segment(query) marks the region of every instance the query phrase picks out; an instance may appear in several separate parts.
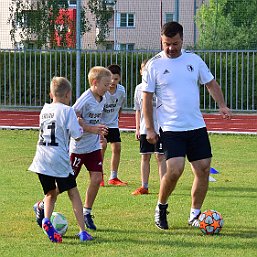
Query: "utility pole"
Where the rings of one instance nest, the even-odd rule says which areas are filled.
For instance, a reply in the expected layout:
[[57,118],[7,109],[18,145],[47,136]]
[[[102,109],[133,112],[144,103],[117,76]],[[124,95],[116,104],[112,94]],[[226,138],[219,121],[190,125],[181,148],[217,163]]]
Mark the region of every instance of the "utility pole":
[[81,77],[81,39],[81,35],[80,37],[81,31],[81,0],[77,0],[76,11],[76,99],[79,98],[80,94],[80,90],[81,84],[80,85]]
[[175,9],[176,15],[175,13],[176,19],[176,21],[179,22],[179,0],[176,0],[175,3]]
[[[163,24],[163,11],[162,0],[160,0],[160,31],[161,31]],[[162,43],[160,40],[160,48],[162,51]]]

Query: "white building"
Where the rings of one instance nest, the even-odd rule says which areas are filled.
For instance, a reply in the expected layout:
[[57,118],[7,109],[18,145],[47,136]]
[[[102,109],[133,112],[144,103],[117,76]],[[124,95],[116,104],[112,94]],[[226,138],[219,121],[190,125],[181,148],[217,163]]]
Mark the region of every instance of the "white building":
[[[110,34],[106,40],[105,48],[110,49],[124,50],[141,49],[160,49],[160,29],[163,24],[172,20],[180,22],[184,27],[184,46],[190,46],[194,45],[197,39],[197,32],[194,20],[194,16],[197,9],[204,1],[202,0],[115,0],[104,0],[111,4],[112,4],[113,12],[113,19],[109,22]],[[9,9],[12,0],[0,0],[0,48],[13,48],[10,35],[11,26],[7,22],[10,14]],[[88,13],[89,20],[92,25],[92,30],[82,37],[82,43],[81,45],[83,49],[93,49],[102,48],[102,46],[96,46],[95,41],[97,34],[97,30],[94,18],[91,13]],[[69,0],[70,8],[76,8],[76,0]],[[82,5],[86,5],[88,0],[81,0]]]
[[0,3],[0,49],[13,48],[12,46],[10,33],[11,27],[8,23],[7,21],[9,17],[10,13],[9,12],[9,6],[11,2],[11,0],[1,0]]
[[[203,0],[116,0],[107,0],[107,2],[113,2],[113,15],[114,19],[110,23],[110,34],[107,40],[107,49],[116,48],[117,50],[132,49],[160,49],[160,29],[163,24],[169,21],[179,21],[184,27],[184,46],[191,46],[195,44],[197,39],[197,31],[194,18],[197,8],[202,5]],[[97,30],[94,25],[91,30],[83,39],[83,47],[86,48],[92,49],[96,48],[94,41]],[[90,17],[93,25],[95,20],[91,17]]]

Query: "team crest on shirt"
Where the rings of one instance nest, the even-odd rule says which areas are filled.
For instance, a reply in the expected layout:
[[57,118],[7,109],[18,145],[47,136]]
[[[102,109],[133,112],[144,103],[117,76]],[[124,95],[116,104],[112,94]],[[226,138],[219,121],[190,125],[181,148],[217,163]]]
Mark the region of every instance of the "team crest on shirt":
[[193,72],[194,71],[194,67],[191,65],[187,65],[187,67],[188,71]]

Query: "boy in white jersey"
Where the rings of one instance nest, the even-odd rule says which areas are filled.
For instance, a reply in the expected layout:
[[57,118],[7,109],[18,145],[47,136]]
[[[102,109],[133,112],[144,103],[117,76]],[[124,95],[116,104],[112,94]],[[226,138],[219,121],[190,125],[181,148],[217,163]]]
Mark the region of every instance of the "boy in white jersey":
[[[150,162],[151,156],[154,152],[156,157],[160,179],[160,181],[166,170],[166,164],[164,156],[162,147],[162,143],[160,140],[154,145],[149,143],[146,138],[146,133],[145,122],[142,111],[142,83],[138,84],[135,89],[134,100],[134,108],[136,112],[135,116],[136,124],[136,132],[135,134],[136,140],[140,140],[141,167],[141,181],[142,185],[133,192],[132,191],[132,195],[139,195],[148,194],[148,185],[150,170]],[[159,129],[156,120],[156,102],[154,96],[153,109],[154,107],[153,115],[155,130],[158,134]],[[140,72],[141,76],[147,60],[142,62]]]
[[[35,156],[32,163],[29,168],[30,171],[37,173],[45,194],[44,203],[44,218],[42,221],[42,226],[51,241],[58,243],[62,242],[62,237],[51,224],[50,220],[58,194],[67,191],[73,207],[73,210],[80,228],[79,236],[81,241],[93,240],[92,238],[85,230],[85,226],[83,216],[81,199],[77,187],[75,177],[70,164],[69,155],[69,140],[71,136],[76,140],[80,139],[83,135],[83,131],[78,122],[77,116],[74,111],[69,105],[71,97],[71,85],[69,81],[62,77],[54,77],[51,82],[50,89],[50,96],[53,100],[51,104],[45,104],[40,114],[40,130],[39,139]],[[80,120],[80,124],[82,124],[83,120]],[[56,185],[59,187],[57,191]]]
[[168,229],[167,216],[168,199],[175,188],[178,180],[183,172],[185,164],[185,156],[187,156],[194,174],[194,180],[191,192],[192,202],[188,224],[192,226],[199,226],[198,217],[208,189],[208,182],[212,152],[204,120],[200,110],[199,88],[198,83],[205,84],[211,95],[217,103],[224,118],[229,119],[232,114],[228,107],[226,106],[221,88],[215,80],[204,61],[198,55],[185,51],[181,52],[183,41],[183,28],[178,22],[169,22],[162,27],[161,36],[163,51],[149,61],[143,75],[143,111],[146,123],[147,134],[147,138],[150,143],[156,143],[158,136],[154,129],[152,105],[153,92],[156,94],[157,104],[157,120],[161,129],[160,137],[161,136],[166,157],[167,170],[161,181],[159,197],[155,212],[155,223],[158,228],[163,229]]
[[[127,185],[127,182],[124,182],[119,179],[117,174],[120,161],[121,147],[121,141],[119,127],[119,118],[122,109],[125,103],[126,98],[125,97],[125,88],[119,84],[121,77],[121,70],[119,65],[114,64],[107,67],[112,73],[112,82],[110,88],[105,95],[106,99],[106,103],[104,107],[102,119],[104,124],[108,127],[108,134],[103,138],[102,145],[102,152],[103,158],[107,147],[107,143],[110,143],[112,152],[111,161],[111,173],[108,182],[109,185],[119,186],[123,186]],[[104,186],[104,178],[101,183],[101,186]]]
[[70,151],[71,155],[70,158],[73,170],[76,176],[78,175],[83,164],[89,172],[90,178],[90,182],[86,193],[84,206],[83,210],[85,223],[87,227],[93,230],[97,230],[91,215],[92,207],[97,195],[103,175],[103,168],[102,164],[103,160],[101,151],[100,138],[108,133],[108,129],[106,125],[103,125],[101,119],[103,110],[106,100],[104,95],[109,88],[111,83],[111,72],[103,67],[97,66],[90,69],[88,76],[88,80],[91,87],[87,90],[78,98],[73,107],[78,116],[84,120],[83,130],[85,131],[80,141],[71,140],[70,145]]

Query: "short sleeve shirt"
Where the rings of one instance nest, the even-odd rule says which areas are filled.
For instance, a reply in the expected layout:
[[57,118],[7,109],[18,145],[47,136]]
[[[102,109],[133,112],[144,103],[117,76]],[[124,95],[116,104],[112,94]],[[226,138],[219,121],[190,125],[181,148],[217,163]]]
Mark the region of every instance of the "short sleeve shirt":
[[183,51],[179,57],[175,58],[169,58],[165,56],[164,52],[159,53],[148,62],[143,73],[143,91],[148,92],[155,93],[157,100],[156,106],[158,122],[163,131],[186,131],[201,128],[206,126],[200,110],[200,99],[199,84],[204,84],[209,82],[214,78],[204,61],[197,55],[191,52]]
[[122,85],[118,84],[115,92],[112,95],[108,90],[105,94],[106,102],[104,106],[102,118],[103,123],[110,128],[118,128],[119,116],[119,112],[124,106],[126,98],[125,92],[125,88]]
[[40,114],[40,130],[36,153],[32,163],[29,168],[29,170],[38,173],[50,176],[57,177],[67,177],[73,173],[70,163],[69,154],[69,145],[70,137],[79,138],[83,135],[83,131],[78,122],[77,117],[73,109],[69,106],[65,105],[61,103],[54,103],[50,104],[45,104]]
[[[100,102],[98,102],[90,89],[86,90],[77,100],[73,106],[76,113],[80,113],[86,124],[93,126],[95,126],[102,123],[101,118],[102,120],[102,114],[105,102],[105,98],[104,96]],[[82,138],[78,141],[71,139],[70,146],[70,152],[79,154],[90,153],[97,150],[101,149],[100,142],[100,135],[88,132],[84,132]]]
[[[147,133],[145,121],[142,110],[142,100],[143,102],[142,95],[142,89],[143,85],[141,82],[140,84],[136,86],[134,96],[134,110],[139,111],[140,111],[140,134],[142,135],[146,135]],[[159,128],[156,117],[156,98],[154,93],[153,98],[153,116],[154,126],[156,133],[159,133]]]

